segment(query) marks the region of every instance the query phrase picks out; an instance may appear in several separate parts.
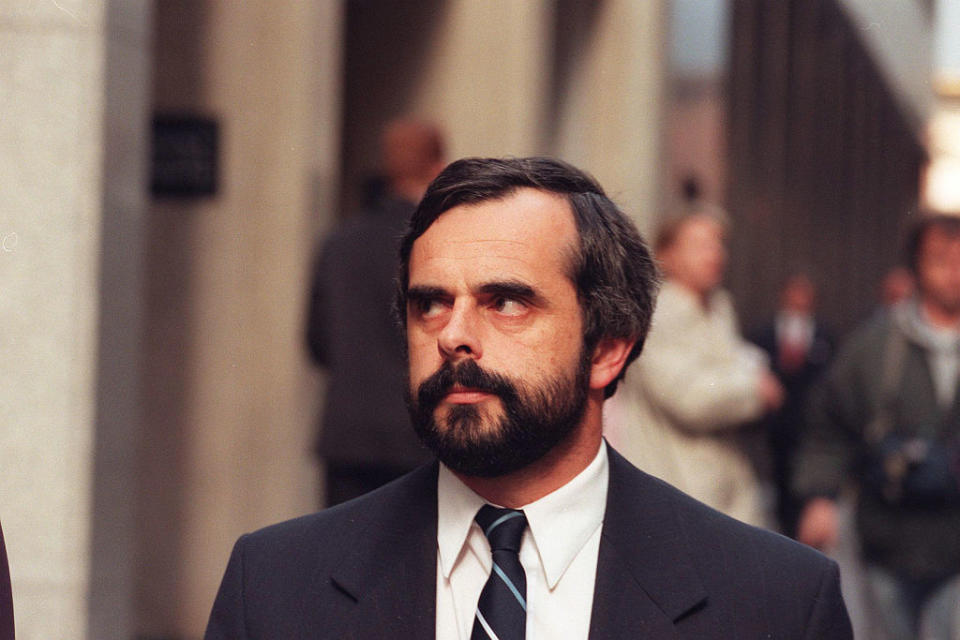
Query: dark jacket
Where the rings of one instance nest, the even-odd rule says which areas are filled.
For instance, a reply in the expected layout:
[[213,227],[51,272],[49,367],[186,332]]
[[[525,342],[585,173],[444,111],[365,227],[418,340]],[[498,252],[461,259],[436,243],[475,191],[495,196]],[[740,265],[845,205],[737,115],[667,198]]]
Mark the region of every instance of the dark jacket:
[[[808,407],[807,434],[797,463],[794,488],[798,495],[808,498],[818,496],[835,497],[846,481],[860,484],[857,512],[857,524],[864,557],[902,576],[917,580],[936,579],[960,572],[960,506],[914,508],[892,505],[864,487],[862,481],[865,463],[872,451],[864,432],[878,411],[889,334],[901,326],[892,312],[876,316],[849,337],[820,385],[812,391]],[[898,434],[936,438],[947,432],[960,433],[960,425],[938,406],[925,349],[907,333],[897,391],[893,398],[894,431]],[[960,403],[960,392],[953,402]],[[960,416],[956,408],[952,416]]]
[[[788,640],[845,640],[853,637],[840,593],[837,566],[822,555],[776,534],[747,526],[711,509],[637,469],[610,448],[610,482],[600,545],[590,631],[590,638],[620,640],[628,638],[722,640],[773,638]],[[368,495],[319,513],[243,536],[236,544],[210,617],[206,640],[397,638],[429,639],[435,636],[437,537],[437,466],[434,462]]]
[[785,370],[781,365],[780,342],[777,335],[775,321],[770,322],[753,331],[747,338],[761,348],[769,355],[771,369],[783,384],[789,400],[793,397],[801,397],[805,392],[820,376],[832,358],[835,348],[835,342],[832,331],[826,328],[822,321],[815,319],[812,342],[801,366],[794,370]]
[[307,343],[314,362],[326,369],[329,375],[322,420],[316,447],[319,454],[328,461],[350,464],[381,465],[411,469],[429,460],[429,455],[420,445],[409,423],[404,397],[406,369],[402,340],[391,313],[395,289],[394,281],[398,258],[398,243],[414,205],[401,200],[385,200],[377,210],[368,212],[346,222],[326,238],[319,253],[310,294],[307,325]]
[[[811,343],[801,362],[794,368],[785,368],[782,358],[781,342],[777,333],[776,319],[762,326],[750,334],[749,339],[769,355],[771,369],[783,385],[786,395],[783,405],[762,420],[760,425],[765,429],[772,463],[772,477],[778,494],[776,511],[782,531],[790,535],[794,535],[801,505],[790,489],[796,455],[802,439],[805,424],[804,413],[808,392],[826,371],[835,351],[835,341],[832,333],[818,318],[814,318],[814,329]],[[770,475],[764,468],[765,461],[762,457],[758,463],[762,475]]]

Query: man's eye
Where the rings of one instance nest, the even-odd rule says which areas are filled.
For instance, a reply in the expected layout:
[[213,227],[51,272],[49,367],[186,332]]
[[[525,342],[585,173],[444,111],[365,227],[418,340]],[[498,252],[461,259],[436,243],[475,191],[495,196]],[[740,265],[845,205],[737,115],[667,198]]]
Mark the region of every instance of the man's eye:
[[511,298],[502,297],[495,300],[494,305],[495,310],[504,315],[511,316],[521,315],[526,312],[527,308],[526,304],[519,300]]
[[422,317],[431,317],[438,314],[442,308],[442,306],[438,300],[434,299],[420,299],[415,302],[415,309],[418,315]]

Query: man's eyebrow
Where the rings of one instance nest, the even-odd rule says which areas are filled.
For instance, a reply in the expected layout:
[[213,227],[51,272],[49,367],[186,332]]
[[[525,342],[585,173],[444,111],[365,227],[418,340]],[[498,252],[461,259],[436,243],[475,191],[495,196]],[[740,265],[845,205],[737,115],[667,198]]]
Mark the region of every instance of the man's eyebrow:
[[477,288],[477,293],[488,295],[493,295],[519,299],[527,301],[531,303],[541,305],[546,301],[538,291],[528,284],[521,281],[513,280],[505,280],[503,281],[495,281],[484,283]]
[[426,300],[431,300],[439,298],[448,297],[450,294],[442,287],[426,285],[414,285],[407,288],[406,297],[409,302],[414,302]]

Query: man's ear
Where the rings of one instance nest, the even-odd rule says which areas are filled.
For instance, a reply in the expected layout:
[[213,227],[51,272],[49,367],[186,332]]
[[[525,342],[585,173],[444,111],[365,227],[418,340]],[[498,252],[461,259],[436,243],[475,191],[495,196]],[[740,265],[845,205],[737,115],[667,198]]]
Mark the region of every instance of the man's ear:
[[635,343],[635,339],[617,338],[602,338],[592,352],[591,364],[590,389],[603,389],[619,375]]

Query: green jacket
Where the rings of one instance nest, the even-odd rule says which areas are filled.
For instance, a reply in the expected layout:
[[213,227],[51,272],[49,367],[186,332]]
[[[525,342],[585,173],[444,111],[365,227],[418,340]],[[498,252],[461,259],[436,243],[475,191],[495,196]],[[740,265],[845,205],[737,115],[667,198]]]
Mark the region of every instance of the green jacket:
[[[794,490],[802,499],[820,496],[835,497],[845,483],[858,483],[868,447],[864,432],[881,404],[884,361],[891,330],[899,331],[907,339],[898,390],[893,400],[892,413],[896,432],[904,435],[934,437],[944,431],[960,433],[960,426],[955,418],[946,423],[947,415],[960,416],[960,411],[951,414],[938,406],[924,344],[910,332],[903,307],[895,312],[880,314],[853,333],[839,353],[830,370],[810,396],[807,411],[807,429],[794,471]],[[887,504],[872,493],[861,491],[858,498],[857,522],[863,553],[866,560],[913,579],[934,579],[960,573],[960,507],[912,508]],[[960,404],[960,392],[953,401]]]

